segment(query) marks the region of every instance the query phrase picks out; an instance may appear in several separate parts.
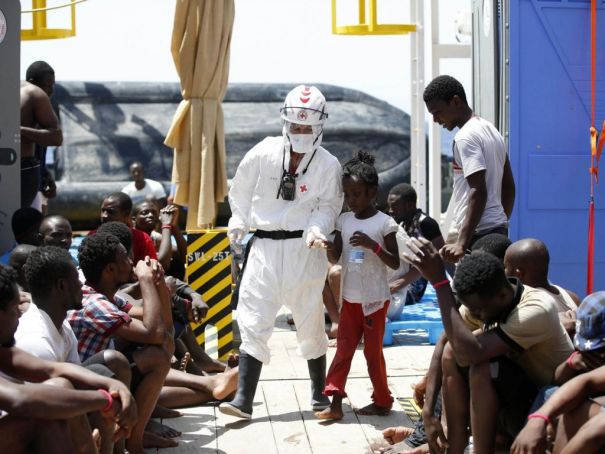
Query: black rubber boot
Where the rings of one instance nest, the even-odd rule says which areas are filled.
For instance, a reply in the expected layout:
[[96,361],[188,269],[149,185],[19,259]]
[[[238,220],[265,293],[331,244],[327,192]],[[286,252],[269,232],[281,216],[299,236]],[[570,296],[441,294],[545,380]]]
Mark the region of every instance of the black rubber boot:
[[330,399],[322,393],[325,387],[326,369],[326,358],[325,354],[323,356],[307,361],[308,363],[309,374],[311,381],[311,390],[312,394],[311,401],[312,411],[320,411],[330,406]]
[[262,362],[250,355],[242,351],[239,357],[239,365],[238,388],[234,399],[230,402],[220,403],[219,410],[223,413],[246,419],[251,419],[253,401],[262,368]]

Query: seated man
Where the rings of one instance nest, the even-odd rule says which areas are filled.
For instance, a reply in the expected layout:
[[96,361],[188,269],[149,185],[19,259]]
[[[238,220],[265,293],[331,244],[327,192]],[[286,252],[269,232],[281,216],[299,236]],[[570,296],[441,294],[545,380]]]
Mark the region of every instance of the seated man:
[[[185,342],[192,359],[195,363],[195,367],[192,364],[193,372],[201,375],[205,372],[224,372],[225,364],[208,356],[198,344],[189,325],[189,321],[199,323],[206,315],[208,308],[200,294],[196,292],[186,283],[168,276],[166,281],[170,290],[173,304],[173,319],[175,326],[175,337]],[[99,227],[97,233],[109,233],[117,237],[125,248],[130,251],[132,234],[130,230],[125,224],[118,222],[106,222]],[[132,298],[131,304],[141,299],[139,284],[134,284],[128,288],[119,290],[119,296],[125,299]],[[186,315],[176,303],[182,304],[183,300],[189,302]],[[202,367],[200,371],[197,366]]]
[[[524,286],[514,278],[507,279],[501,262],[492,255],[476,251],[463,259],[457,267],[454,282],[457,297],[462,305],[458,311],[439,253],[429,241],[422,239],[410,239],[410,252],[407,257],[435,287],[448,341],[442,356],[443,397],[448,429],[449,453],[462,453],[467,445],[469,416],[476,454],[493,453],[498,420],[504,422],[502,429],[514,437],[523,425],[525,418],[539,387],[552,382],[555,369],[574,349],[559,320],[554,304],[545,292]],[[472,333],[465,321],[470,315],[484,323],[482,330]]]
[[[132,212],[132,201],[129,196],[122,192],[117,192],[110,195],[103,200],[101,208],[101,224],[114,221],[123,223],[130,228],[132,235],[132,244],[133,262],[136,263],[148,256],[152,259],[157,259],[157,254],[153,242],[147,233],[132,227],[131,210]],[[95,231],[91,231],[90,234],[95,233]]]
[[576,351],[556,370],[556,383],[566,383],[558,389],[548,389],[550,396],[538,409],[529,416],[525,428],[519,433],[512,447],[511,453],[544,452],[547,442],[547,427],[551,424],[556,430],[554,452],[575,453],[601,452],[605,445],[602,435],[605,429],[603,416],[605,401],[605,292],[601,291],[588,295],[577,309],[578,329],[575,336]]
[[[188,351],[190,362],[185,361],[185,366],[191,366],[187,371],[199,375],[207,373],[226,372],[226,364],[207,355],[198,343],[192,330],[189,322],[200,323],[207,313],[208,305],[203,301],[202,296],[186,283],[167,275],[166,282],[171,294],[173,317],[175,328],[175,351],[180,350],[183,354]],[[131,231],[121,222],[109,222],[104,224],[99,228],[98,233],[110,233],[117,237],[125,248],[130,251],[131,247]],[[117,295],[135,306],[139,304],[141,299],[140,286],[136,283],[120,290]],[[236,357],[228,359],[233,370],[237,364]],[[175,374],[169,373],[168,381],[173,378]],[[235,373],[232,369],[224,378]],[[186,303],[185,309],[181,306]],[[161,395],[160,400],[164,400]],[[179,360],[184,359],[180,356]]]
[[94,446],[90,431],[87,439],[79,439],[76,446],[67,422],[91,412],[101,411],[104,418],[116,422],[122,435],[128,436],[136,420],[136,407],[127,388],[120,382],[91,372],[77,365],[47,361],[33,356],[14,346],[15,342],[14,334],[19,322],[19,295],[16,284],[16,273],[10,268],[0,267],[0,371],[3,375],[0,379],[0,432],[3,452],[60,453],[83,452],[92,452]]
[[[208,306],[203,300],[201,295],[193,290],[188,284],[171,276],[167,276],[166,281],[171,292],[172,298],[176,295],[180,298],[184,299],[191,303],[188,308],[189,315],[192,322],[199,323],[203,317],[205,317],[208,310]],[[102,224],[97,231],[97,233],[109,234],[114,235],[127,250],[131,255],[133,246],[132,241],[133,237],[132,232],[124,223],[113,221]],[[135,300],[141,300],[140,287],[137,282],[120,290],[120,297],[131,297]],[[173,298],[173,307],[175,302]]]
[[167,199],[165,190],[161,183],[154,180],[145,178],[143,163],[136,161],[131,164],[129,168],[133,181],[124,187],[121,191],[128,195],[132,200],[134,204],[138,204],[146,200],[151,200],[157,202],[160,207],[166,206]]
[[[400,183],[390,190],[387,200],[390,215],[403,227],[410,238],[416,238],[423,237],[432,242],[438,250],[445,244],[438,223],[432,218],[423,213],[421,209],[417,208],[417,194],[413,187],[406,183]],[[423,296],[426,288],[427,282],[416,268],[406,266],[394,271],[389,279],[391,292],[393,297],[387,315],[390,320],[397,320],[402,313],[404,305],[417,303]]]
[[30,254],[38,248],[28,244],[22,244],[15,247],[11,253],[9,258],[8,265],[14,269],[18,274],[17,283],[21,291],[29,292],[29,286],[25,277],[24,266]]
[[[68,319],[78,340],[78,349],[81,361],[85,361],[96,353],[112,346],[112,335],[129,344],[123,351],[131,363],[132,377],[132,386],[139,411],[139,420],[133,429],[131,437],[127,440],[126,447],[130,453],[143,453],[143,435],[169,369],[174,346],[172,338],[172,321],[168,294],[161,269],[155,260],[148,259],[139,261],[134,271],[128,253],[115,236],[95,233],[85,238],[79,250],[79,262],[87,283],[83,288],[82,309],[69,312]],[[132,307],[114,295],[121,286],[132,281],[135,275],[138,279],[143,297],[142,320],[133,319],[128,313]]]
[[[81,364],[77,348],[77,340],[70,325],[66,319],[67,311],[80,309],[82,304],[81,284],[78,278],[78,273],[68,252],[55,246],[39,247],[31,253],[24,268],[33,300],[28,310],[21,318],[15,336],[17,347],[39,358],[50,361]],[[114,350],[104,350],[89,358],[83,365],[88,369],[103,376],[117,379],[129,387],[131,379],[129,364],[125,356]],[[96,414],[90,416],[92,426],[99,429],[101,436],[100,454],[112,454],[114,437],[112,424],[108,424]]]
[[7,252],[0,256],[0,265],[7,265],[9,260],[10,254],[15,247],[20,244],[26,244],[35,246],[39,246],[38,229],[43,215],[37,210],[28,206],[27,208],[21,208],[15,211],[11,219],[11,226],[15,242]]
[[[425,375],[414,387],[414,397],[417,403],[423,411],[421,420],[416,423],[413,430],[406,427],[389,427],[383,431],[384,438],[391,444],[398,445],[386,452],[406,452],[412,454],[428,454],[431,447],[435,451],[439,451],[438,446],[445,439],[444,430],[441,424],[441,380],[442,376],[441,363],[443,350],[448,338],[443,334],[435,346],[429,369]],[[471,251],[482,251],[493,255],[503,262],[506,251],[513,242],[505,235],[497,233],[492,233],[482,237],[473,244]],[[481,323],[476,320],[471,329],[481,329]]]
[[506,235],[498,233],[491,233],[482,237],[475,242],[471,248],[471,251],[482,251],[494,255],[502,262],[504,261],[505,253],[513,242]]
[[30,207],[17,209],[11,218],[11,226],[14,237],[17,244],[28,244],[38,246],[39,242],[38,233],[40,224],[44,216],[37,210]]
[[48,215],[42,219],[39,229],[39,240],[41,246],[56,246],[66,250],[70,249],[72,242],[72,228],[70,222],[64,217],[60,215]]
[[[206,315],[208,310],[207,304],[203,301],[202,296],[186,283],[171,277],[166,277],[166,282],[170,290],[175,328],[175,339],[178,339],[175,346],[182,340],[185,345],[183,351],[189,351],[191,361],[200,367],[193,367],[193,372],[199,375],[204,375],[204,373],[227,372],[224,376],[218,376],[218,380],[227,379],[237,373],[235,367],[237,363],[236,358],[230,358],[231,370],[226,369],[227,365],[208,356],[197,342],[194,335],[189,322],[199,323]],[[117,222],[109,222],[104,224],[99,228],[98,233],[110,233],[117,237],[125,248],[130,251],[131,245],[131,232],[124,224]],[[116,295],[135,306],[140,304],[141,297],[140,286],[136,283],[129,287],[121,289]],[[186,375],[170,372],[167,381],[177,377],[183,379]],[[185,312],[177,305],[182,303],[186,299],[187,306]],[[195,388],[199,382],[189,383]],[[211,393],[216,397],[217,389]],[[179,314],[177,322],[174,314]],[[203,396],[192,397],[199,400]],[[202,403],[196,400],[194,403]],[[161,395],[160,400],[164,400]]]
[[[133,370],[133,383],[139,383],[135,392],[135,398],[145,402],[139,404],[141,420],[147,411],[146,422],[157,401],[160,406],[171,408],[196,405],[210,401],[224,399],[236,390],[238,369],[234,368],[216,376],[202,377],[170,369],[170,360],[174,351],[173,330],[169,293],[159,268],[152,268],[158,264],[151,260],[151,267],[141,260],[135,268],[139,283],[142,305],[134,305],[124,300],[118,293],[119,288],[133,280],[132,266],[127,249],[116,236],[101,233],[86,237],[80,248],[79,261],[87,281],[84,290],[83,308],[70,314],[69,320],[79,341],[79,352],[82,360],[107,347],[115,340],[115,344],[130,360]],[[152,274],[142,280],[138,273],[146,270]],[[144,394],[145,389],[156,393],[155,397]],[[149,387],[141,390],[146,379],[150,382]],[[156,288],[162,290],[161,296]]]
[[574,337],[576,322],[576,309],[580,301],[578,296],[573,292],[556,285],[551,284],[548,278],[549,260],[549,252],[545,244],[540,240],[528,238],[520,240],[512,244],[507,250],[504,259],[505,270],[507,275],[516,277],[525,285],[540,289],[548,293],[555,301],[560,320],[570,337]]

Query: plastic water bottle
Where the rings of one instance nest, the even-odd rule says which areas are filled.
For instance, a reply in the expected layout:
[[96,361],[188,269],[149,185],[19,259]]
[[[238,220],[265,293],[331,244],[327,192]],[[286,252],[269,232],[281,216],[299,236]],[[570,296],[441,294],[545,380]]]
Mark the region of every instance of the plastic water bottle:
[[364,261],[365,255],[365,250],[359,247],[355,247],[349,250],[348,265],[348,270],[352,272],[361,272],[361,267]]

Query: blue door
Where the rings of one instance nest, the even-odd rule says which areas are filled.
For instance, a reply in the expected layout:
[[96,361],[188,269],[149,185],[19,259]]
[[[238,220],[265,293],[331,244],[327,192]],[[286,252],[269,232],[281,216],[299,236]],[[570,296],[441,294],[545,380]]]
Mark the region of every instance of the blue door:
[[[590,81],[590,0],[549,1],[529,0],[510,1],[509,122],[509,146],[511,162],[517,185],[517,198],[511,224],[511,238],[516,239],[533,237],[543,240],[548,246],[551,255],[550,280],[584,296],[586,286],[586,270],[590,160],[589,131],[591,114]],[[595,267],[595,290],[605,290],[605,164],[601,184],[596,188]],[[599,131],[605,116],[605,1],[598,2],[596,124]]]

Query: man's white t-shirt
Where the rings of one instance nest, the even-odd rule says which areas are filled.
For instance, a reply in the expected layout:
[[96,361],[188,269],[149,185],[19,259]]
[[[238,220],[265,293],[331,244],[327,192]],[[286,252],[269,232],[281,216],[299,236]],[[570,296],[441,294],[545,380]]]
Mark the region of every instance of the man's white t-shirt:
[[453,226],[459,231],[463,224],[467,211],[470,188],[465,178],[481,170],[486,170],[485,174],[487,193],[487,201],[481,218],[476,228],[477,233],[507,224],[507,217],[501,204],[502,177],[507,154],[503,138],[494,126],[489,121],[473,115],[463,126],[454,137],[453,154],[453,166],[454,176],[452,200],[454,211]]
[[59,362],[66,362],[76,364],[81,364],[78,352],[78,341],[68,321],[65,319],[62,324],[60,332],[56,327],[47,313],[39,308],[32,302],[29,308],[20,318],[18,328],[15,334],[16,347],[42,359]]
[[145,185],[141,190],[137,189],[134,182],[130,183],[120,191],[130,196],[133,202],[133,206],[151,198],[158,200],[166,197],[166,193],[162,184],[154,180],[149,179],[145,179]]

